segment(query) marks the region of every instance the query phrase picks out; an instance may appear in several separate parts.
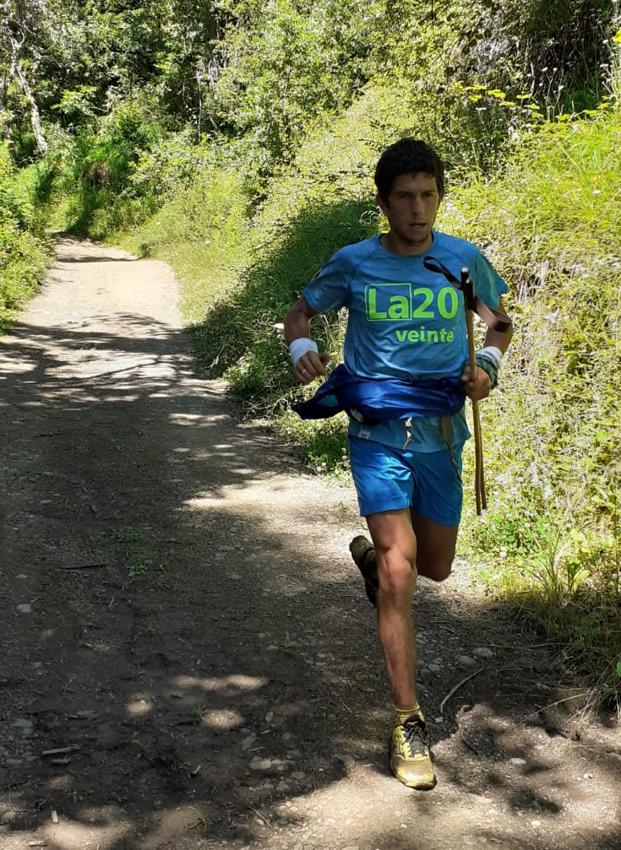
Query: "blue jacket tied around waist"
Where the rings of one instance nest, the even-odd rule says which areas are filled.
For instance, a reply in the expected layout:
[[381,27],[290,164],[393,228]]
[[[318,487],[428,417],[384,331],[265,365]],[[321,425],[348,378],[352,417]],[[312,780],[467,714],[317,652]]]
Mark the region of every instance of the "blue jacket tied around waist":
[[318,419],[331,417],[342,411],[358,421],[370,425],[390,420],[405,420],[429,416],[451,416],[459,412],[465,401],[464,384],[460,378],[422,379],[402,380],[394,378],[370,379],[351,374],[344,365],[339,364],[310,400],[292,405],[293,409],[304,419]]

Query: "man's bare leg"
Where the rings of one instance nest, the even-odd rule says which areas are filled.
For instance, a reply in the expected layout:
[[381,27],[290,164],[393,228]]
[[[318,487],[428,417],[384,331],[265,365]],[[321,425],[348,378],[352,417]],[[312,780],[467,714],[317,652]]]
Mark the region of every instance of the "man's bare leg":
[[411,606],[416,584],[416,568],[417,546],[408,509],[368,515],[367,522],[375,549],[379,584],[377,600],[377,617],[379,637],[386,661],[387,673],[394,701],[395,711],[390,747],[390,764],[392,772],[406,786],[422,790],[433,788],[436,780],[429,749],[424,718],[416,697],[415,666],[415,632]]
[[[439,583],[449,577],[454,559],[458,527],[441,525],[416,514],[411,509],[410,514],[416,542],[416,573]],[[378,589],[377,564],[375,550],[364,536],[359,535],[352,540],[350,548],[353,559],[361,571],[365,580],[365,588],[370,601],[375,607]]]
[[416,514],[411,510],[411,520],[417,543],[416,567],[418,574],[437,582],[443,581],[450,575],[455,552],[458,530],[458,526],[444,526]]
[[416,705],[415,678],[415,637],[411,607],[416,584],[416,541],[408,509],[373,514],[366,518],[376,553],[379,583],[377,606],[377,617],[379,638],[385,658],[388,678],[395,705],[406,707]]
[[375,550],[379,581],[378,602],[378,630],[381,645],[385,656],[388,678],[396,705],[407,706],[416,704],[415,673],[415,631],[411,609],[417,574],[439,582],[450,576],[455,550],[458,527],[444,526],[405,510],[398,510],[369,515],[367,522]]

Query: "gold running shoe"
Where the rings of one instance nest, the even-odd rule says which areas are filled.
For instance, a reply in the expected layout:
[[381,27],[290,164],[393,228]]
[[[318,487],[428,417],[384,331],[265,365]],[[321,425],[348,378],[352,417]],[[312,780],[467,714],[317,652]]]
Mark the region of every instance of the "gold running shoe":
[[399,781],[408,787],[420,790],[430,790],[436,785],[436,778],[430,755],[424,717],[419,707],[413,714],[401,721],[397,721],[393,729],[390,748],[390,766],[393,773]]

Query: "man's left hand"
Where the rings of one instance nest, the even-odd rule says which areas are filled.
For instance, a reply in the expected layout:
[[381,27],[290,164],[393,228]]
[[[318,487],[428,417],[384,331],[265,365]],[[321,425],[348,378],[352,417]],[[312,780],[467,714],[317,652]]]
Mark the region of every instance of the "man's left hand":
[[486,371],[477,366],[475,380],[471,380],[470,368],[468,365],[462,374],[462,381],[464,382],[466,395],[473,401],[478,401],[487,397],[491,391],[492,385],[491,380]]

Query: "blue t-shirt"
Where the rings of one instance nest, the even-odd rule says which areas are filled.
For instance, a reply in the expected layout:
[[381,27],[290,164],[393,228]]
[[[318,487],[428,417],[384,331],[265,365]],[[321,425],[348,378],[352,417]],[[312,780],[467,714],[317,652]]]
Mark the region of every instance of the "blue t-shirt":
[[[433,230],[431,247],[426,253],[413,256],[396,254],[383,247],[378,235],[338,250],[303,292],[304,300],[318,313],[348,307],[348,321],[344,347],[344,363],[352,373],[368,378],[459,377],[468,362],[468,350],[463,293],[449,283],[443,275],[427,270],[423,263],[425,256],[432,256],[441,262],[459,279],[461,268],[466,266],[470,269],[476,296],[490,307],[497,307],[500,296],[509,288],[476,246],[463,240]],[[428,452],[440,450],[446,445],[438,416],[414,420],[410,448]],[[351,421],[350,434],[401,448],[406,438],[404,422],[394,421],[370,427]],[[458,445],[470,437],[463,410],[453,417],[453,444]]]

